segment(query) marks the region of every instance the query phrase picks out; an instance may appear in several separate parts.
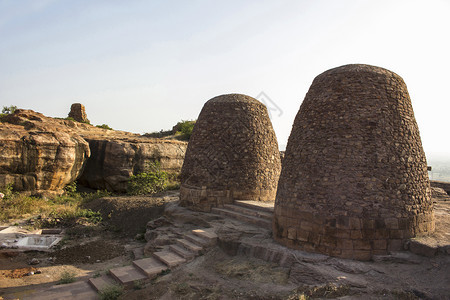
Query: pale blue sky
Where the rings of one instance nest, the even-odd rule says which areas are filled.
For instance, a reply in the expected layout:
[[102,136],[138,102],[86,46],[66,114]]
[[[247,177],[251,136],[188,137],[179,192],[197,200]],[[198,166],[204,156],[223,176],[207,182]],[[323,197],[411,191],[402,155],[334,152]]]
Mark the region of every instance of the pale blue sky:
[[241,93],[256,97],[262,90],[283,111],[283,115],[273,114],[272,121],[281,146],[285,146],[295,116],[314,77],[328,69],[350,63],[364,63],[387,68],[402,76],[408,86],[426,153],[429,157],[440,153],[450,157],[450,140],[448,136],[450,109],[448,92],[450,63],[450,0],[398,0],[256,1],[109,1],[0,0],[0,105],[13,105],[38,111],[49,116],[66,117],[72,102],[81,102],[86,106],[89,120],[94,124],[107,124],[116,129],[140,133],[169,129],[180,119],[196,119],[205,101],[215,96],[227,93]]

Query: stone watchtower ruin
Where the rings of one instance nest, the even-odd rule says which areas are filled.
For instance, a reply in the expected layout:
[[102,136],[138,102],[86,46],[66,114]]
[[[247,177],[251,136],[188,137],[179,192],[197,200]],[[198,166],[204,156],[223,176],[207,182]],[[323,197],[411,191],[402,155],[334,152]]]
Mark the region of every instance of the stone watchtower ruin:
[[237,200],[274,201],[281,167],[280,156],[276,137],[266,108],[262,103],[251,97],[239,94],[230,94],[216,97],[206,102],[195,125],[186,153],[181,173],[180,201],[183,206],[187,206],[195,210],[210,211],[212,207],[219,207]]
[[326,71],[315,78],[296,116],[288,142],[277,192],[273,225],[274,238],[288,247],[327,254],[333,256],[365,260],[377,254],[385,254],[392,250],[401,250],[406,239],[434,230],[434,218],[426,160],[406,85],[400,76],[388,70],[368,65],[347,65]]

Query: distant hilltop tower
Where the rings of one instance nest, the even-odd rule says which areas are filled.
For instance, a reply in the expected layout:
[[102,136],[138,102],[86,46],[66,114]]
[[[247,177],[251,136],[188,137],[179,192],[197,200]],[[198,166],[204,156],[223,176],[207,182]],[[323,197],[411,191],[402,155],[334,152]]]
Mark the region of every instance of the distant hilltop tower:
[[273,233],[275,239],[288,247],[326,254],[339,257],[366,260],[375,255],[403,249],[404,241],[419,234],[434,231],[434,218],[426,160],[406,85],[401,77],[389,70],[367,65],[346,65],[324,72],[315,78],[296,116],[286,149],[276,197]]
[[181,173],[180,201],[183,206],[187,206],[195,210],[210,211],[212,207],[220,207],[235,200],[274,201],[281,167],[280,157],[276,137],[266,108],[262,103],[251,97],[239,94],[230,94],[216,97],[206,102],[199,116],[190,139]]
[[76,121],[85,123],[89,123],[89,119],[88,121],[87,116],[85,109],[85,107],[83,104],[79,103],[74,103],[71,105],[71,109],[68,115],[68,117],[70,117],[74,119]]

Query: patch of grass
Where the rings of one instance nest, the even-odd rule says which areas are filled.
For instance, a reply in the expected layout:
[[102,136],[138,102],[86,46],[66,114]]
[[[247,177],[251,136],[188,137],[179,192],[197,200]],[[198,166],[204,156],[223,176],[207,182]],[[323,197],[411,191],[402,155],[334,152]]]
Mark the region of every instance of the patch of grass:
[[152,194],[163,191],[166,189],[168,181],[168,177],[167,173],[161,170],[160,163],[157,161],[149,164],[146,171],[138,174],[131,176],[128,182],[127,193],[131,195],[137,195]]
[[145,284],[143,280],[137,280],[133,282],[133,289],[135,290],[139,290],[143,289]]
[[68,271],[64,271],[61,275],[61,277],[58,284],[65,284],[72,283],[76,281],[75,273],[73,272]]
[[96,127],[109,130],[113,130],[111,127],[106,124],[101,124],[103,125],[96,125]]
[[247,280],[262,283],[271,283],[286,284],[288,280],[288,270],[275,264],[264,262],[260,262],[252,260],[243,260],[240,258],[234,258],[218,262],[218,263],[213,266],[217,272],[231,278],[242,280]]
[[19,193],[13,191],[12,185],[9,185],[0,190],[5,195],[0,201],[0,221],[7,221],[12,219],[23,218],[32,215],[36,216],[28,220],[29,225],[35,228],[48,228],[60,226],[68,227],[72,227],[76,225],[96,225],[102,222],[102,218],[100,213],[81,207],[85,203],[101,197],[112,195],[105,191],[99,191],[89,194],[76,192],[76,184],[71,184],[66,187],[64,195],[49,199],[29,196]]
[[122,287],[118,285],[111,285],[101,290],[99,294],[101,300],[113,300],[117,299],[122,295],[123,291],[123,287]]
[[351,294],[350,289],[348,285],[337,285],[330,283],[325,285],[319,286],[312,286],[314,287],[306,286],[297,288],[288,298],[290,300],[299,299],[322,298],[336,298],[346,296]]
[[175,292],[176,293],[180,295],[186,295],[193,291],[192,290],[190,286],[185,282],[182,283],[174,284],[173,289]]
[[0,221],[6,221],[12,219],[23,217],[25,215],[33,214],[42,212],[47,206],[47,201],[41,198],[27,196],[17,193],[13,192],[12,186],[9,185],[4,188],[0,190],[4,195],[3,199],[0,200]]

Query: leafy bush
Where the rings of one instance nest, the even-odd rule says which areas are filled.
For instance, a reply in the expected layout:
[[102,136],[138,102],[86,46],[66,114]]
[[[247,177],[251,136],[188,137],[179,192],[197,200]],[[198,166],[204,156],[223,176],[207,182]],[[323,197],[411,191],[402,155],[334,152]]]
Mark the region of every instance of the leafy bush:
[[10,114],[13,114],[17,108],[17,106],[9,105],[11,106],[3,106],[2,113],[0,115],[0,121],[4,122],[3,121],[3,117],[4,117]]
[[136,195],[151,194],[163,191],[167,185],[168,177],[167,173],[161,170],[160,163],[157,161],[149,164],[146,171],[138,174],[131,176],[128,182],[127,193],[131,195]]
[[193,129],[196,121],[190,120],[183,120],[180,122],[178,122],[176,126],[177,130],[176,134],[179,135],[180,135],[180,139],[185,140],[189,140],[192,134]]
[[17,108],[17,106],[9,105],[11,106],[3,106],[2,113],[3,114],[13,114]]
[[75,273],[68,271],[64,271],[61,275],[61,277],[58,284],[65,284],[72,283],[76,281],[75,274]]
[[101,290],[99,295],[101,300],[113,300],[117,299],[122,295],[123,291],[123,287],[122,287],[118,285],[111,285]]
[[96,125],[96,127],[109,130],[114,130],[106,124],[101,124],[103,125]]

